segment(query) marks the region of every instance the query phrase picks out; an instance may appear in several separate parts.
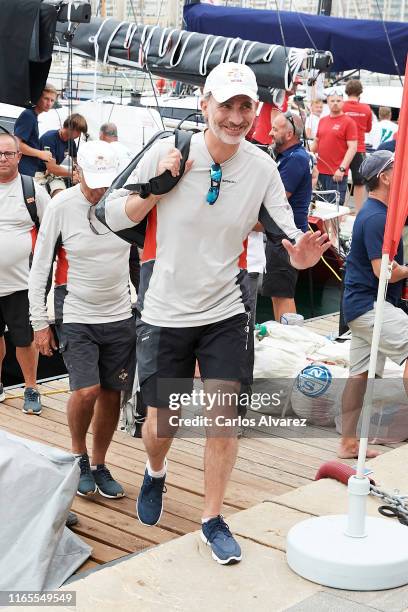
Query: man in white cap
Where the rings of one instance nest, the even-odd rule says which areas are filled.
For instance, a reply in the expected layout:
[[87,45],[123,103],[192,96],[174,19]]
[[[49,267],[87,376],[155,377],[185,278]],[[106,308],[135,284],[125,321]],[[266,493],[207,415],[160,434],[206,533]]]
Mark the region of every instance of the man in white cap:
[[[138,304],[140,319],[137,323],[138,374],[144,403],[148,406],[148,415],[142,432],[148,458],[144,480],[137,502],[137,514],[142,523],[152,526],[160,521],[167,465],[166,456],[170,448],[178,414],[175,410],[184,400],[184,394],[191,391],[196,359],[199,365],[207,401],[205,410],[207,435],[204,464],[205,491],[201,538],[211,547],[214,559],[223,565],[241,561],[241,549],[221,515],[224,496],[237,453],[237,433],[234,423],[241,386],[250,384],[252,375],[252,340],[245,254],[247,236],[256,223],[262,206],[261,220],[268,231],[273,219],[295,244],[286,239],[285,244],[293,265],[300,268],[314,265],[326,249],[326,236],[304,234],[296,228],[275,163],[270,157],[245,140],[256,115],[257,85],[254,73],[246,65],[227,63],[216,67],[207,78],[201,105],[209,129],[193,135],[185,174],[176,186],[162,197],[118,191],[109,196],[106,207],[106,221],[114,231],[132,226],[149,214],[147,231],[142,261]],[[174,148],[174,139],[170,138],[156,143],[144,157],[129,183],[145,182],[168,169],[176,177],[180,167],[180,152]]]
[[[59,345],[68,371],[71,391],[67,407],[67,414],[72,440],[72,451],[78,458],[81,471],[78,495],[92,495],[98,491],[105,497],[116,498],[125,495],[122,486],[114,480],[105,464],[105,456],[118,422],[120,407],[120,392],[133,385],[135,354],[135,327],[132,315],[128,281],[129,275],[129,245],[108,230],[95,218],[94,207],[118,173],[118,158],[108,143],[97,141],[81,144],[77,158],[80,176],[79,184],[57,195],[52,201],[43,222],[44,226],[37,239],[38,252],[34,258],[29,280],[30,313],[36,345],[42,354],[50,356],[57,346],[48,322],[45,304],[45,291],[48,275],[57,248],[57,266],[55,276],[54,303]],[[89,460],[86,443],[86,434],[93,418],[92,465]]]

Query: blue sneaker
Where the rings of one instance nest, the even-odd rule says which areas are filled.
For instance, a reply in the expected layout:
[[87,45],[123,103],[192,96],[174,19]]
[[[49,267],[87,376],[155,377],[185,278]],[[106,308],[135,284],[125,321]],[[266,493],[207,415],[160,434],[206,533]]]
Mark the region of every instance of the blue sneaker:
[[2,383],[0,383],[0,402],[4,401],[6,397],[6,395],[4,391],[4,388]]
[[93,476],[97,487],[100,494],[105,497],[110,498],[119,498],[124,496],[124,490],[122,486],[113,478],[109,470],[105,464],[98,464],[95,470],[91,470]]
[[140,522],[147,526],[153,526],[157,524],[161,517],[163,509],[163,493],[167,492],[165,485],[165,476],[161,478],[154,478],[149,475],[146,468],[142,486],[136,503],[137,515]]
[[81,496],[85,496],[94,495],[97,491],[97,487],[90,465],[88,454],[84,453],[78,457],[79,461],[80,473],[80,477],[78,487],[77,494]]
[[35,388],[27,387],[24,392],[24,397],[23,412],[27,414],[31,414],[40,415],[42,411],[41,401],[41,397],[39,393]]
[[231,533],[221,514],[219,515],[202,524],[201,537],[204,543],[211,547],[213,559],[219,563],[224,565],[238,563],[242,558],[241,548]]

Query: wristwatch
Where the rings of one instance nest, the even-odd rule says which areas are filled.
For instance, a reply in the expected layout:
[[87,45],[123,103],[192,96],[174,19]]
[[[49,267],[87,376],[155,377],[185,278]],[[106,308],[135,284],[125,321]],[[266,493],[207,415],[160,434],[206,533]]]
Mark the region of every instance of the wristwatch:
[[339,166],[339,170],[343,173],[344,173],[346,169],[345,168],[344,166]]

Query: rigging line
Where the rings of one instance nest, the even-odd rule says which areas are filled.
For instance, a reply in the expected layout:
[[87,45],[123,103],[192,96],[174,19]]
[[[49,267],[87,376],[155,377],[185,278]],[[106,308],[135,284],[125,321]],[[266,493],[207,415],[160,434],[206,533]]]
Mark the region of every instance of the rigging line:
[[[304,110],[296,99],[294,101],[298,110],[299,115],[302,121],[303,127],[303,139],[305,143],[306,147],[305,147],[310,153],[310,145],[306,136],[306,115]],[[288,65],[289,76],[293,81],[293,75],[291,71],[290,64],[288,60],[288,54],[281,20],[280,11],[278,5],[277,0],[275,0],[277,11],[282,40]],[[296,14],[308,37],[312,44],[315,51],[318,50],[316,45],[308,30],[301,17],[297,9],[295,0],[293,0],[294,5]]]
[[401,76],[401,75],[397,61],[394,52],[389,36],[386,26],[383,13],[381,11],[378,0],[375,0],[378,11],[381,18],[382,23],[384,31],[390,51],[394,65],[396,69],[401,85],[402,86],[403,86],[403,82]]
[[[133,0],[130,0],[130,3],[133,15],[135,25],[136,23],[137,25],[137,19],[135,11],[134,6]],[[141,90],[142,92],[145,88],[146,81],[147,77],[147,73],[143,72],[142,77],[143,78],[141,86]],[[135,83],[135,87],[136,86],[137,80]]]
[[161,17],[161,13],[163,5],[163,0],[161,0],[158,14],[156,25],[159,25],[160,17]]
[[[68,116],[71,116],[73,112],[73,93],[72,89],[73,81],[73,49],[72,45],[73,31],[70,30],[73,26],[70,20],[71,12],[72,0],[70,0],[70,4],[68,10],[68,32],[70,33],[67,39],[68,49],[68,66],[67,68],[68,72],[67,76],[68,86],[68,90],[70,94],[68,101]],[[71,184],[73,184],[73,177],[74,165],[75,164],[71,163],[71,172],[70,174]],[[73,153],[72,141],[70,138],[69,142],[68,149],[70,153]],[[71,158],[73,162],[73,154]]]
[[165,127],[161,109],[159,106],[156,90],[154,86],[151,72],[148,64],[148,60],[146,56],[145,64],[148,72],[148,73],[155,100],[158,113],[159,113],[163,129],[163,130],[167,129]]
[[316,45],[304,22],[303,21],[299,12],[296,5],[296,0],[293,0],[293,4],[295,9],[296,16],[297,16],[301,24],[304,29],[307,36],[312,44],[313,47],[316,52],[318,50]]
[[282,46],[283,44],[286,59],[286,63],[290,81],[291,81],[293,85],[293,75],[290,64],[285,38],[283,30],[282,22],[281,17],[281,13],[278,5],[278,1],[274,0],[276,7],[277,16],[282,40]]

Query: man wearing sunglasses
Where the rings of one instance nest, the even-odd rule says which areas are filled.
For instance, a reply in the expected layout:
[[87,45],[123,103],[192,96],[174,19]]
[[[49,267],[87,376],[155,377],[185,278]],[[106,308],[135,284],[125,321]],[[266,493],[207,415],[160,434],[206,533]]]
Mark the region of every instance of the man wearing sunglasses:
[[[313,162],[311,156],[305,149],[300,140],[303,134],[304,126],[302,118],[290,111],[276,115],[272,122],[271,135],[275,153],[275,158],[280,176],[282,180],[289,203],[292,209],[296,226],[304,232],[308,232],[308,213],[312,191],[312,184]],[[281,248],[282,235],[278,233],[274,239],[267,239],[266,250],[266,268],[263,280],[262,294],[272,299],[273,310],[275,320],[279,322],[284,313],[296,313],[296,305],[294,299],[298,274],[298,270],[291,265],[286,256],[286,252]]]
[[[107,142],[96,141],[82,144],[78,151],[79,184],[58,194],[50,203],[37,241],[38,251],[34,257],[29,282],[30,313],[37,347],[44,356],[51,356],[57,345],[48,323],[45,302],[45,289],[49,272],[57,249],[57,265],[55,277],[54,306],[60,350],[68,372],[71,392],[67,407],[67,415],[72,441],[72,452],[78,458],[80,470],[78,495],[91,496],[98,492],[106,498],[118,498],[124,495],[123,487],[112,477],[105,463],[105,456],[118,422],[120,409],[120,392],[132,387],[134,374],[135,350],[135,329],[131,309],[129,286],[129,245],[107,229],[95,218],[94,207],[117,175],[119,160],[113,148]],[[92,463],[89,458],[85,439],[92,419],[93,423]]]
[[[167,464],[166,459],[177,425],[177,400],[190,393],[197,359],[204,384],[207,437],[204,462],[205,495],[202,523],[202,538],[211,548],[214,559],[221,564],[237,563],[241,558],[241,550],[221,515],[224,495],[235,460],[238,446],[236,427],[227,420],[237,416],[237,404],[241,386],[251,383],[253,354],[246,266],[246,243],[248,234],[260,219],[268,232],[274,221],[290,239],[283,241],[293,265],[300,268],[314,265],[328,247],[325,236],[305,235],[296,227],[275,162],[266,154],[244,139],[255,119],[258,95],[255,75],[246,65],[226,63],[215,67],[206,79],[201,106],[208,128],[192,136],[186,171],[176,187],[163,196],[128,194],[125,189],[114,192],[107,200],[106,221],[114,231],[133,226],[149,214],[142,264],[138,299],[137,346],[138,372],[143,400],[148,407],[148,414],[143,429],[143,438],[148,457],[144,480],[137,502],[138,518],[146,525],[157,525],[162,514]],[[174,148],[174,137],[157,142],[143,158],[128,184],[144,182],[167,170],[177,177],[180,170],[180,152]]]
[[[23,411],[26,413],[40,415],[42,410],[40,395],[36,388],[38,353],[33,342],[33,331],[29,321],[28,280],[30,266],[37,234],[37,227],[27,208],[25,201],[19,167],[21,156],[18,139],[8,134],[0,133],[0,369],[6,353],[4,334],[7,325],[10,340],[16,348],[16,357],[23,374],[25,385]],[[41,222],[50,198],[43,187],[34,183],[35,203],[38,221]],[[4,401],[5,397],[0,375],[0,401]]]
[[[376,304],[387,210],[393,176],[393,155],[390,151],[382,150],[367,156],[360,168],[360,172],[364,178],[369,191],[368,198],[358,214],[354,223],[351,249],[346,261],[345,287],[343,301],[344,317],[352,333],[350,352],[350,376],[344,389],[342,401],[342,438],[338,454],[342,458],[353,458],[358,456],[359,443],[356,434],[357,426],[366,388]],[[382,376],[386,356],[399,365],[405,362],[404,379],[408,378],[408,315],[398,307],[404,279],[408,279],[408,267],[404,265],[402,240],[400,240],[387,290],[377,361],[377,376]],[[377,452],[369,449],[366,457],[375,457]]]

